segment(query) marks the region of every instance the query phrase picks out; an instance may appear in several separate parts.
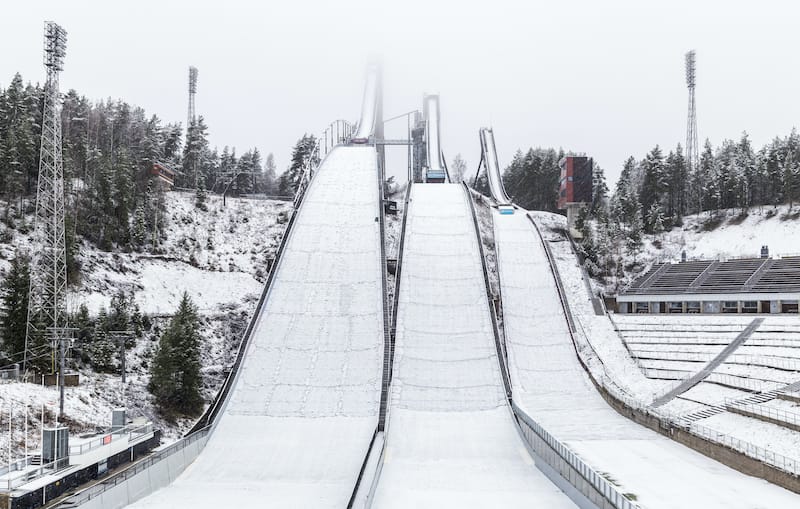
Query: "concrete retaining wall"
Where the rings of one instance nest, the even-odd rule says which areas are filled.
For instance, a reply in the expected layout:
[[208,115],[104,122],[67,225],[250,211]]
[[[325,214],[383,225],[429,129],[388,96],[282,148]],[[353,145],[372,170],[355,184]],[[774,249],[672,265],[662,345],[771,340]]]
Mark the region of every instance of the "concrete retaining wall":
[[523,423],[520,423],[522,434],[526,441],[537,455],[559,475],[571,485],[592,504],[599,509],[616,509],[616,506],[611,502],[574,468],[554,450],[541,438]]

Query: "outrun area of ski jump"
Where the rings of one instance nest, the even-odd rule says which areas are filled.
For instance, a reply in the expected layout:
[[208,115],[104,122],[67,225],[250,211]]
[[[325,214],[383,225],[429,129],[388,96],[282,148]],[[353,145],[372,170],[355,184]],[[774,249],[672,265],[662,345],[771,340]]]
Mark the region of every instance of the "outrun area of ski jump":
[[265,306],[261,312],[230,399],[204,450],[175,482],[130,506],[143,509],[289,507],[346,508],[377,423],[384,348],[379,224],[374,220],[379,210],[376,153],[373,147],[337,147],[324,159],[305,196]]
[[574,507],[574,503],[538,470],[514,426],[506,401],[494,341],[478,244],[466,194],[462,186],[454,184],[413,184],[408,214],[399,295],[395,356],[385,456],[373,503],[374,508],[435,508],[538,507],[552,509]]
[[788,508],[797,506],[797,495],[764,480],[745,475],[624,418],[609,407],[597,392],[577,359],[551,271],[539,236],[522,209],[511,215],[501,215],[495,211],[493,218],[504,313],[504,321],[514,401],[553,435],[563,442],[597,471],[606,473],[621,486],[622,492],[635,494],[639,505],[653,509],[697,507],[727,509]]

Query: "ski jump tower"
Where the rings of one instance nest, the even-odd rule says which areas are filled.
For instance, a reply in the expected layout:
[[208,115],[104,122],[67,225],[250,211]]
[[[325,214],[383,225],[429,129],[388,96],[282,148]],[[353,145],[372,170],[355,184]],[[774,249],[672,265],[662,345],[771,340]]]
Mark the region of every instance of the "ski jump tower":
[[23,371],[30,369],[29,363],[34,359],[42,356],[48,333],[55,335],[59,329],[66,326],[66,308],[65,301],[67,280],[64,211],[65,204],[62,149],[62,133],[59,102],[59,74],[62,69],[65,55],[67,32],[55,22],[46,22],[44,32],[44,62],[46,73],[37,196],[30,270],[30,286],[23,367]]

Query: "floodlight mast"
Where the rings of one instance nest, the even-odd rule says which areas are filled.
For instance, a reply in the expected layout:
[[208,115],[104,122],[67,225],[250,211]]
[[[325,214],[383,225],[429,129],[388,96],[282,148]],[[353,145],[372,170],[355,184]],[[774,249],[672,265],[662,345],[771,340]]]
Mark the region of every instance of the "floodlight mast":
[[[190,65],[189,70],[188,90],[189,94],[188,101],[188,108],[186,132],[186,141],[188,145],[196,142],[192,133],[196,127],[197,121],[195,105],[195,100],[197,89],[198,68]],[[194,185],[196,189],[198,187],[199,177],[197,167],[197,158],[196,154],[193,158]]]
[[59,73],[63,68],[63,62],[66,52],[67,32],[55,22],[46,22],[44,28],[44,64],[46,69],[39,167],[30,270],[30,285],[23,365],[23,372],[27,371],[32,360],[43,357],[42,350],[46,348],[48,338],[46,333],[48,329],[55,330],[66,326],[66,252],[64,214],[64,188],[62,146],[62,130],[60,114]]
[[696,81],[696,55],[694,49],[685,54],[685,68],[686,82],[689,94],[686,142],[686,156],[687,174],[689,178],[694,179],[695,185],[699,188],[695,190],[697,195],[698,205],[698,212],[702,210],[703,184],[698,173],[699,163],[699,152],[697,128],[695,91]]

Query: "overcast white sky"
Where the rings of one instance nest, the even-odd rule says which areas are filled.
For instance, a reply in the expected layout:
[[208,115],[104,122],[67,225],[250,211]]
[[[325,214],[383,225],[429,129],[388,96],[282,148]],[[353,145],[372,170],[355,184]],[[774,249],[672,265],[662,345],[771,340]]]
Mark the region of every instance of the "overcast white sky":
[[[73,88],[93,99],[122,98],[168,121],[186,121],[187,66],[199,67],[197,110],[207,119],[213,146],[258,147],[263,153],[274,152],[281,170],[286,166],[292,144],[305,132],[318,132],[333,118],[358,118],[365,65],[371,54],[383,55],[386,117],[420,107],[423,92],[441,93],[444,150],[448,161],[460,152],[473,172],[479,157],[478,128],[487,125],[495,128],[501,167],[507,165],[517,147],[560,147],[593,155],[613,182],[628,155],[639,157],[657,143],[670,149],[685,139],[686,98],[682,55],[689,49],[697,49],[698,71],[697,100],[700,138],[716,144],[725,137],[738,138],[745,129],[758,146],[800,124],[800,68],[798,64],[800,4],[796,1],[500,1],[263,1],[26,1],[0,7],[0,85],[6,86],[17,70],[30,81],[42,81],[42,21],[55,20],[70,32],[62,88]],[[405,121],[399,120],[387,134],[404,135]],[[403,158],[396,163],[401,174],[405,171]]]

